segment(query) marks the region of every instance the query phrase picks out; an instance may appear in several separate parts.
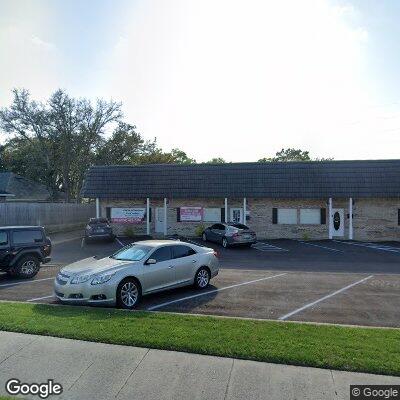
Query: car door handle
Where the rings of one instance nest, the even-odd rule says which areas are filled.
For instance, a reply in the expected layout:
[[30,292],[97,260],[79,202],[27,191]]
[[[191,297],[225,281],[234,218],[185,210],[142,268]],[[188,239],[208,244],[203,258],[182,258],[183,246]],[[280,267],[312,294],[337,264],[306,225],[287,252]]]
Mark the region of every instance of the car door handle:
[[196,263],[197,261],[198,260],[193,260],[192,263]]
[[168,269],[172,269],[173,267],[173,265],[168,266]]

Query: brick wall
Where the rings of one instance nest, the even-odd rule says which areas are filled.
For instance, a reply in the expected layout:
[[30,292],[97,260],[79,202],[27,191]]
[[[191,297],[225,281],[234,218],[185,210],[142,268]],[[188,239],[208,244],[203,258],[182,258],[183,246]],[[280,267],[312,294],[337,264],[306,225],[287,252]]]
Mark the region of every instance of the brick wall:
[[[260,239],[265,238],[328,239],[328,224],[329,220],[327,199],[312,200],[258,199],[247,198],[247,209],[250,213],[246,224],[255,231]],[[400,228],[397,223],[397,214],[400,207],[400,200],[392,199],[355,199],[353,209],[353,239],[358,240],[400,240]],[[214,222],[177,222],[177,208],[185,206],[197,206],[215,208],[224,208],[224,198],[219,199],[168,199],[167,219],[168,225],[167,231],[169,235],[178,233],[185,236],[195,236],[197,227],[201,225],[209,226]],[[301,208],[313,208],[318,209],[325,208],[327,212],[325,224],[299,225],[299,213]],[[298,217],[298,224],[294,225],[272,224],[272,208],[296,208]],[[101,200],[101,210],[102,216],[106,216],[106,207],[146,207],[146,199],[134,199],[130,200]],[[344,208],[344,236],[340,239],[347,239],[349,234],[349,199],[333,199],[333,208]],[[123,235],[126,228],[131,227],[138,234],[146,234],[146,221],[138,224],[113,224],[114,231],[118,234]],[[150,199],[151,212],[150,234],[155,235],[156,207],[163,208],[163,199]],[[243,207],[243,199],[228,199],[228,217],[231,207]]]
[[400,199],[356,199],[353,210],[354,218],[353,224],[354,228],[354,239],[357,240],[375,241],[394,240],[400,240],[400,227],[398,224],[398,209],[400,209]]

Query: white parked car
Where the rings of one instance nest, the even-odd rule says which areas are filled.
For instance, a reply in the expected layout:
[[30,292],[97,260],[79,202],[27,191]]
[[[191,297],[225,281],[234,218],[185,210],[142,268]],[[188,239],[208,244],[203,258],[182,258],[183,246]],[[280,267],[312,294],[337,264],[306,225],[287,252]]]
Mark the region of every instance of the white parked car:
[[140,300],[141,296],[169,289],[192,285],[199,289],[204,289],[209,285],[210,279],[218,275],[219,265],[217,255],[213,249],[199,246],[189,243],[171,240],[149,240],[134,243],[123,248],[109,257],[98,259],[92,258],[79,261],[62,268],[55,279],[54,286],[55,295],[62,303],[103,304],[116,305],[123,308],[131,309],[135,307]]

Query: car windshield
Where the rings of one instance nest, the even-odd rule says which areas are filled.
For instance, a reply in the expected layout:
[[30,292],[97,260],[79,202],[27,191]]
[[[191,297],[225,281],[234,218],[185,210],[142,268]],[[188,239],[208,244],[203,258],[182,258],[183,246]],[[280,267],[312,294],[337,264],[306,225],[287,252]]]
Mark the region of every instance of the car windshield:
[[246,225],[238,223],[232,223],[234,224],[230,224],[230,226],[240,229],[248,230],[250,228],[246,226]]
[[137,245],[131,245],[131,246],[123,248],[112,255],[111,254],[110,258],[118,260],[129,261],[139,261],[145,257],[149,252],[149,251],[153,248],[149,246]]

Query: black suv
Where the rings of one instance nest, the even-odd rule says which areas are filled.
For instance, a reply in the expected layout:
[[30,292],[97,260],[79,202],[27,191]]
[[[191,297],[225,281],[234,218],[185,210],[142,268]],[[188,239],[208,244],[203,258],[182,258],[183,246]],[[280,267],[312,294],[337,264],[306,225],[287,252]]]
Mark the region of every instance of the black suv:
[[50,239],[46,237],[45,231],[43,227],[31,226],[17,226],[13,227],[0,227],[0,270],[5,271],[11,276],[22,278],[32,278],[38,273],[41,263],[46,263],[50,261],[51,247],[51,243]]

